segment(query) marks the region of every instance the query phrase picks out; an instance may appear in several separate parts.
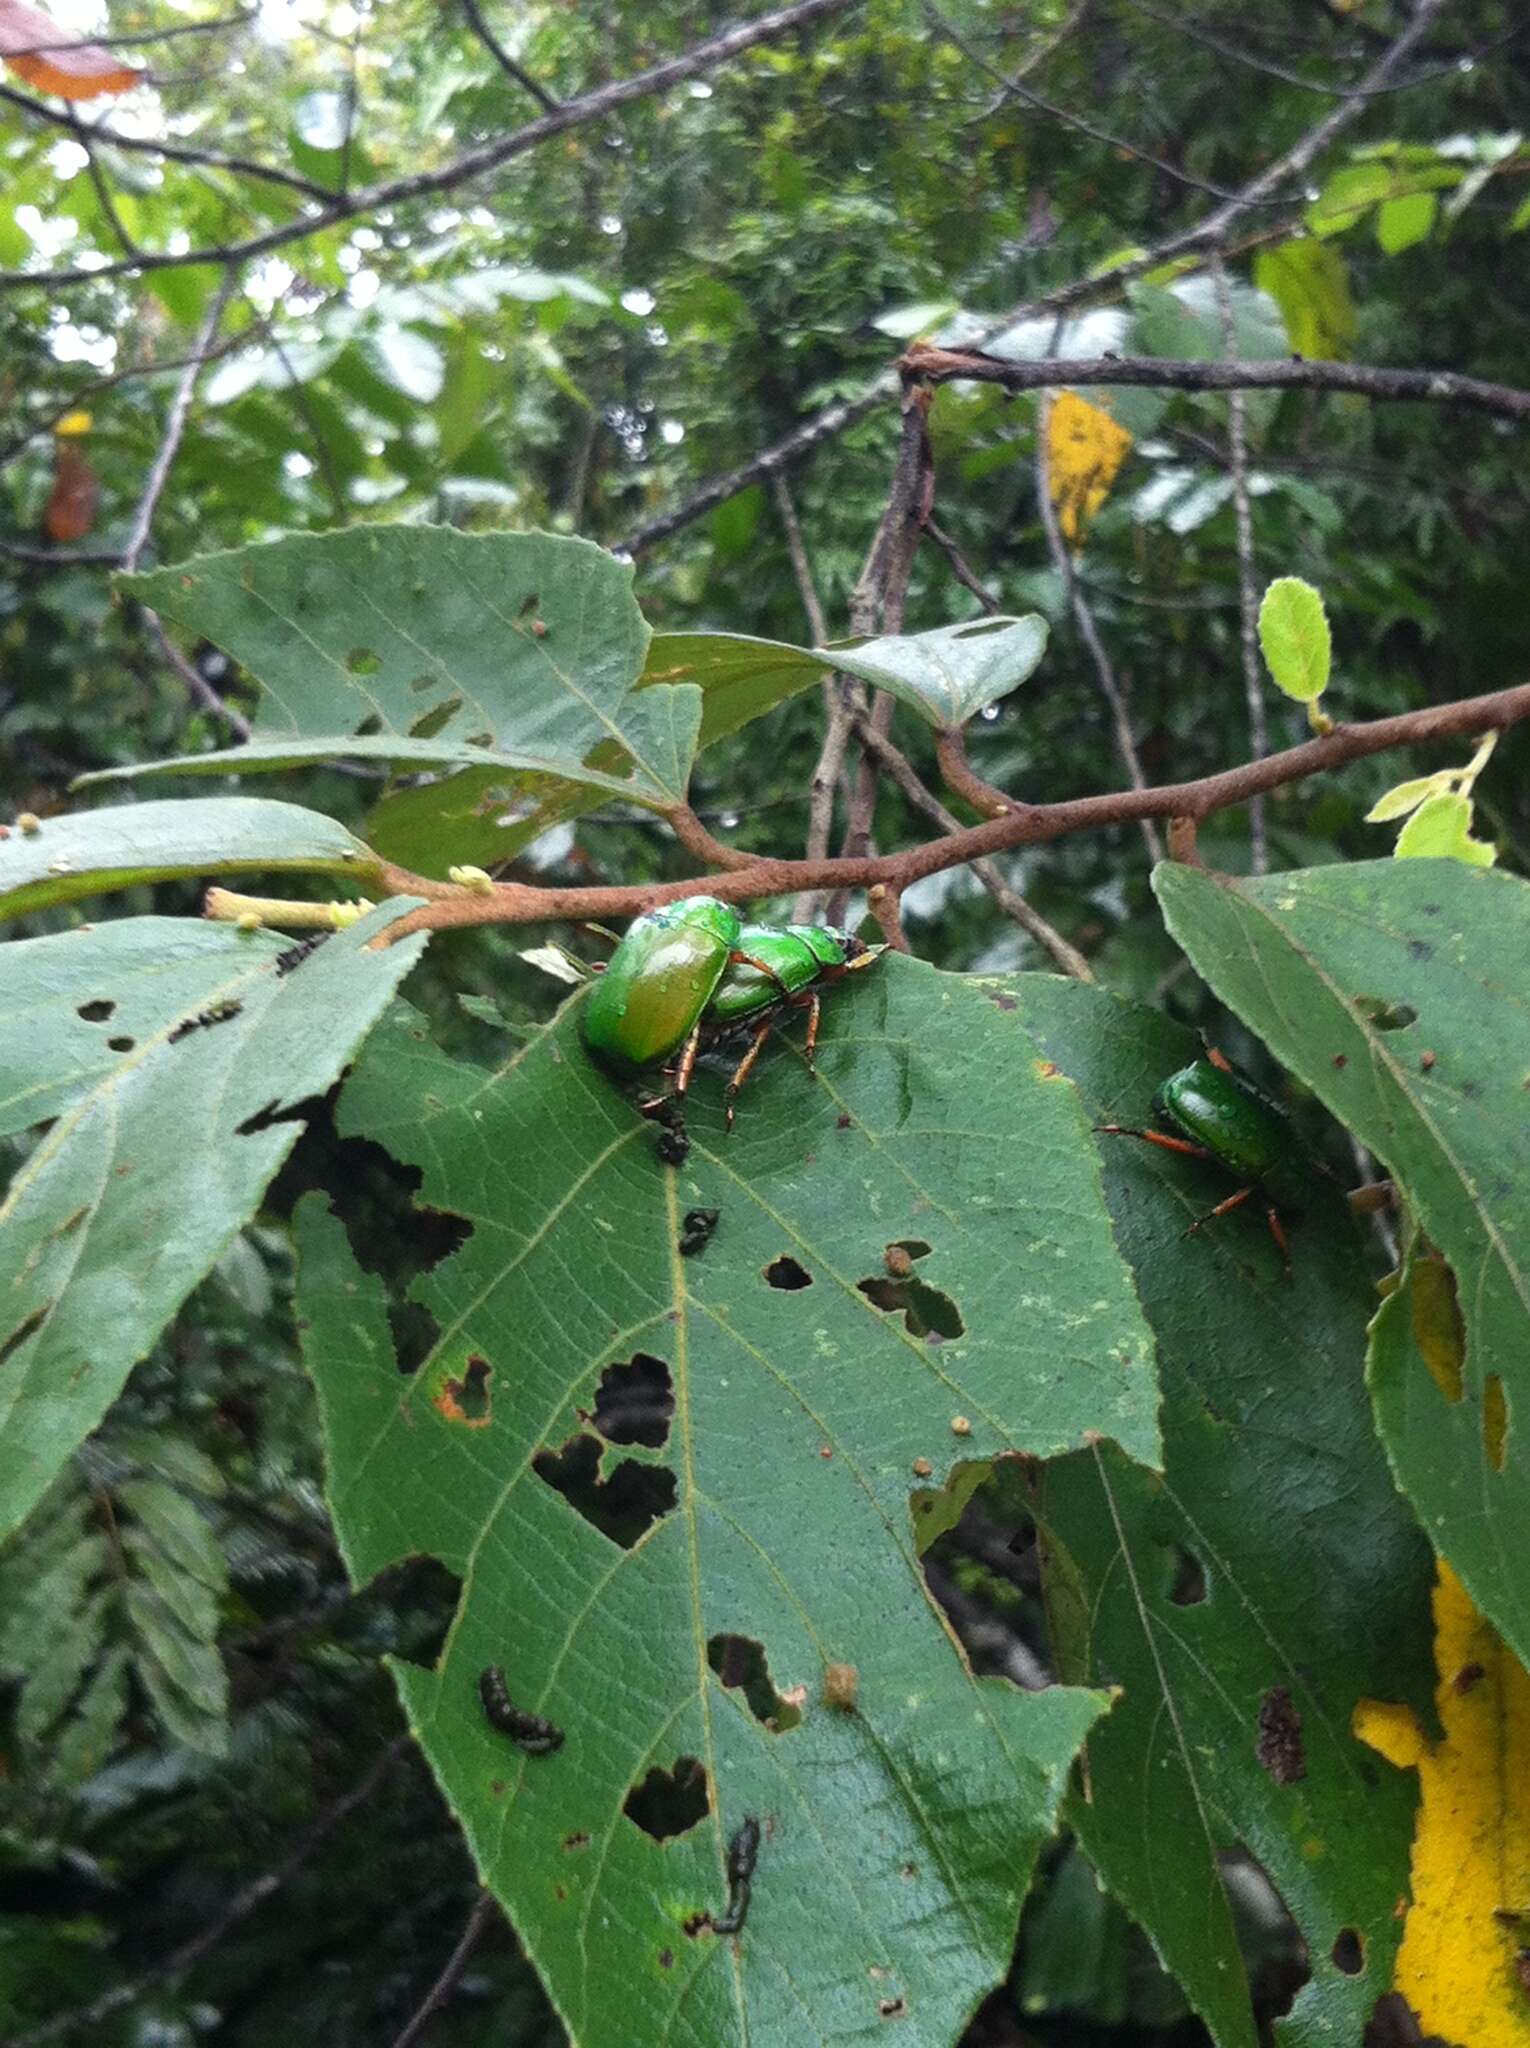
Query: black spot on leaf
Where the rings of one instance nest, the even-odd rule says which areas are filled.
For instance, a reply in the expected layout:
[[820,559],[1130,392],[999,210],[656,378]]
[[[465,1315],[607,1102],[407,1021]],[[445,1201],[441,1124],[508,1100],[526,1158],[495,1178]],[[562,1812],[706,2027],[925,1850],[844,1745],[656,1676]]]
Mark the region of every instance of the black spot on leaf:
[[1293,1784],[1305,1778],[1307,1770],[1302,1735],[1302,1720],[1286,1685],[1276,1685],[1265,1693],[1258,1710],[1256,1751],[1257,1759],[1278,1786]]
[[115,1002],[107,999],[96,999],[78,1006],[76,1013],[84,1022],[97,1023],[108,1021],[114,1013],[116,1008]]
[[780,1291],[795,1291],[807,1288],[812,1284],[812,1277],[794,1257],[783,1254],[771,1263],[764,1271],[764,1277],[768,1285]]
[[50,1302],[33,1311],[18,1324],[0,1345],[0,1366],[4,1364],[45,1322],[54,1305]]
[[1204,1567],[1195,1555],[1180,1545],[1174,1549],[1175,1564],[1169,1591],[1169,1599],[1178,1606],[1193,1606],[1203,1603],[1207,1597],[1208,1588]]
[[109,1049],[120,1054],[125,1054],[134,1050],[137,1041],[129,1036],[114,1036],[107,1041]]
[[1363,1938],[1355,1928],[1345,1927],[1340,1930],[1332,1948],[1332,1959],[1336,1967],[1344,1974],[1354,1976],[1361,1974],[1365,1966],[1364,1943]]

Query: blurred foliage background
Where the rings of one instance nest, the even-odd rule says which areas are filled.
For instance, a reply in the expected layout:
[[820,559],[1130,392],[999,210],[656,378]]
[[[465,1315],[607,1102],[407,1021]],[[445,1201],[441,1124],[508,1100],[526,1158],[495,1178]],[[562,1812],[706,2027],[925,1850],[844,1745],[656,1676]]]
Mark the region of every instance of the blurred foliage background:
[[[644,70],[730,23],[718,6],[573,7],[564,0],[268,0],[216,21],[194,0],[59,1],[61,28],[118,37],[146,80],[118,98],[69,106],[13,76],[0,106],[0,809],[48,813],[86,769],[227,743],[224,723],[194,703],[140,611],[110,586],[199,333],[208,351],[143,562],[367,519],[552,530],[635,547],[638,597],[655,628],[703,626],[804,642],[811,629],[782,514],[792,511],[829,632],[838,635],[885,498],[898,432],[890,394],[771,484],[754,481],[649,548],[641,531],[826,407],[858,397],[914,335],[972,336],[1047,293],[1192,225],[1337,107],[1356,114],[1340,139],[1230,227],[1224,246],[1236,347],[1530,381],[1530,33],[1515,0],[1461,0],[1442,8],[1388,92],[1347,99],[1409,18],[1386,0],[947,0],[869,0],[524,151],[487,175],[353,214],[245,259],[214,333],[204,332],[228,250],[341,193],[452,165],[561,102]],[[307,1186],[337,1188],[390,1271],[428,1258],[395,1166],[315,1118],[252,1232],[232,1248],[37,1518],[0,1557],[0,2021],[16,2041],[116,1990],[85,2032],[102,2043],[392,2041],[416,2010],[475,1906],[468,1858],[403,1730],[380,1654],[430,1655],[452,1597],[424,1566],[351,1594],[326,1525],[311,1395],[294,1359],[285,1217]],[[1336,645],[1335,715],[1368,716],[1522,682],[1530,547],[1524,462],[1509,427],[1477,413],[1295,393],[1246,401],[1254,579],[1299,573],[1325,591]],[[1116,409],[1132,443],[1073,560],[1151,780],[1186,779],[1249,754],[1227,399],[1131,392]],[[1003,611],[1043,610],[1055,631],[1042,671],[970,735],[979,773],[1036,801],[1119,786],[1109,718],[1038,511],[1036,402],[957,384],[935,399],[936,517]],[[974,2041],[1187,2044],[1205,2037],[1075,1851],[1060,1844]],[[1005,875],[1114,988],[1211,1022],[1150,904],[1143,837],[1132,827],[1005,858]],[[824,706],[811,692],[704,755],[692,800],[714,832],[750,850],[800,852]],[[1011,351],[1219,356],[1227,344],[1212,278],[1194,268],[1155,274],[1076,312],[1007,322]],[[936,1586],[985,1669],[1033,1654],[1035,1590],[1014,1504],[987,1495],[931,1559]],[[438,947],[416,995],[466,1048],[503,1043],[474,990],[512,1024],[546,1013],[557,993],[500,934],[476,932]],[[489,1920],[425,2040],[519,2048],[564,2038],[502,1922]],[[1277,794],[1267,812],[1272,866],[1384,855],[1390,840],[1363,812],[1410,764],[1385,758]],[[1051,965],[968,872],[955,870],[904,900],[914,949],[952,968]],[[524,859],[548,880],[628,881],[693,866],[656,819],[610,809],[546,836]],[[1479,828],[1522,871],[1530,823],[1523,728],[1477,788]],[[978,602],[933,544],[915,562],[908,629],[973,617]],[[1254,1878],[1245,1886],[1251,1955],[1271,2014],[1298,1970]],[[268,784],[365,827],[383,786],[331,770]],[[884,780],[874,835],[888,849],[930,830]],[[1247,817],[1227,812],[1201,835],[1216,865],[1248,865]],[[241,676],[208,647],[183,650],[235,711],[253,708]],[[1301,710],[1270,693],[1270,745],[1302,737]],[[136,273],[113,268],[146,249],[210,258]],[[927,782],[939,781],[920,728],[894,728]]]

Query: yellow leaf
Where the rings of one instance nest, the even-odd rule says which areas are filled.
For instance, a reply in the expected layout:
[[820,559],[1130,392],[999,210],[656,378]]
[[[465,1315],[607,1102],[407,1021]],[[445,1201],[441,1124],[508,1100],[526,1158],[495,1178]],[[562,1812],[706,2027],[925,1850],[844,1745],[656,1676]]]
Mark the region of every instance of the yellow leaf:
[[56,437],[73,437],[88,434],[93,427],[93,415],[84,409],[70,412],[56,422],[53,431]]
[[1418,1766],[1421,1804],[1412,1855],[1412,1889],[1394,1983],[1416,2013],[1424,2033],[1479,2048],[1525,2048],[1530,2039],[1530,1713],[1530,1676],[1473,1607],[1455,1572],[1441,1561],[1434,1598],[1437,1711],[1444,1735],[1435,1745],[1424,1739],[1409,1708],[1361,1700],[1352,1719],[1355,1735],[1399,1766]]
[[1106,411],[1070,391],[1060,392],[1049,409],[1047,425],[1047,455],[1051,497],[1063,536],[1075,549],[1081,544],[1086,527],[1104,503],[1116,475],[1132,445],[1132,436]]

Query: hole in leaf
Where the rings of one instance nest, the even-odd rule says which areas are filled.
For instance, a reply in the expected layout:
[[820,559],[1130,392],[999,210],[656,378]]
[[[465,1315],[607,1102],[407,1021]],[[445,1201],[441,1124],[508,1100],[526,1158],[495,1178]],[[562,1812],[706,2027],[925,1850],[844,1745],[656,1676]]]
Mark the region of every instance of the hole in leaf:
[[1407,1004],[1397,1004],[1378,997],[1363,995],[1352,999],[1357,1012],[1378,1031],[1385,1032],[1406,1028],[1416,1021],[1417,1011]]
[[1508,1427],[1508,1413],[1501,1377],[1494,1372],[1485,1376],[1483,1391],[1482,1427],[1484,1452],[1495,1471],[1503,1471],[1505,1462]]
[[1193,1553],[1181,1546],[1174,1546],[1175,1565],[1169,1589],[1169,1597],[1172,1603],[1184,1607],[1197,1605],[1206,1601],[1208,1590],[1206,1575],[1202,1563]]
[[433,1313],[422,1303],[407,1300],[389,1304],[388,1316],[398,1370],[403,1375],[414,1374],[434,1350],[441,1337],[441,1328]]
[[1311,1976],[1309,1952],[1282,1896],[1259,1861],[1242,1844],[1218,1854],[1217,1861],[1242,1950],[1251,1957],[1250,1984],[1256,2010],[1274,2020],[1289,2012],[1298,1992]]
[[1345,1927],[1340,1930],[1332,1948],[1332,1959],[1336,1967],[1344,1974],[1354,1976],[1361,1974],[1365,1964],[1364,1939],[1355,1928]]
[[368,676],[377,673],[382,665],[380,656],[370,648],[359,647],[351,649],[346,658],[345,665],[349,673],[355,675]]
[[432,707],[409,727],[409,736],[418,739],[428,739],[436,736],[455,714],[461,709],[463,700],[460,695],[451,697]]
[[595,1437],[580,1432],[558,1451],[542,1450],[533,1458],[533,1470],[601,1533],[623,1548],[631,1548],[657,1520],[674,1509],[678,1498],[675,1474],[667,1468],[623,1460],[606,1480],[600,1477],[601,1446]]
[[111,1038],[107,1041],[109,1049],[120,1054],[125,1054],[134,1050],[137,1041],[129,1036],[117,1036]]
[[772,1732],[783,1732],[801,1723],[801,1708],[779,1695],[770,1677],[765,1651],[760,1641],[732,1634],[719,1634],[708,1641],[708,1664],[725,1688],[740,1690],[754,1718]]
[[0,1345],[0,1365],[4,1364],[45,1322],[53,1307],[50,1301],[30,1313]]
[[913,1336],[936,1342],[962,1337],[966,1329],[956,1304],[950,1295],[915,1276],[912,1262],[929,1256],[932,1247],[922,1240],[908,1239],[887,1244],[884,1251],[885,1274],[870,1276],[857,1283],[858,1289],[880,1312],[903,1315],[906,1330]]
[[639,1351],[629,1362],[608,1367],[601,1377],[592,1418],[593,1426],[609,1443],[620,1445],[636,1444],[659,1449],[667,1440],[675,1408],[672,1378],[665,1362]]
[[479,1354],[470,1354],[460,1377],[445,1377],[433,1400],[433,1404],[446,1419],[473,1427],[486,1427],[493,1417],[489,1387],[493,1372],[487,1360]]
[[783,1291],[795,1291],[809,1287],[812,1283],[812,1277],[795,1258],[783,1254],[764,1269],[764,1277],[768,1285],[775,1289]]
[[379,735],[383,729],[383,722],[379,713],[370,713],[354,728],[353,737],[367,737]]
[[705,1818],[711,1807],[706,1771],[698,1759],[682,1755],[670,1771],[655,1765],[641,1782],[630,1789],[623,1803],[623,1812],[641,1829],[660,1842],[685,1834]]
[[76,1013],[83,1021],[96,1023],[108,1021],[115,1012],[116,1005],[114,1001],[105,999],[96,999],[78,1006]]
[[1302,1718],[1286,1685],[1275,1685],[1264,1694],[1258,1710],[1256,1752],[1257,1760],[1277,1785],[1286,1786],[1303,1780],[1307,1773],[1302,1733]]
[[308,1098],[299,1103],[283,1106],[278,1098],[274,1098],[236,1126],[236,1135],[255,1135],[277,1124],[304,1120],[315,1105],[317,1098]]
[[975,1674],[1001,1676],[1025,1690],[1042,1690],[1055,1680],[1047,1617],[1041,1594],[1040,1564],[1026,1468],[1018,1458],[957,1463],[942,1488],[913,1488],[909,1503],[915,1542],[931,1597],[941,1607]]

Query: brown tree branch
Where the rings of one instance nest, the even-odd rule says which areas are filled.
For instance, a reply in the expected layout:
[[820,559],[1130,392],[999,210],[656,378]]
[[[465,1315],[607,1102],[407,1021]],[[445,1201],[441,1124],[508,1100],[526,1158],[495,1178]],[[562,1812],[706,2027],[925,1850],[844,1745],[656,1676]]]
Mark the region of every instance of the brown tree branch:
[[496,1908],[494,1895],[487,1888],[480,1890],[461,1934],[449,1958],[418,2008],[395,2039],[391,2048],[414,2048],[433,2014],[447,2001],[464,1971]]
[[1398,747],[1500,731],[1530,717],[1530,684],[1357,724],[1336,724],[1332,731],[1275,754],[1196,780],[1018,807],[1008,815],[888,856],[826,859],[822,863],[764,857],[722,875],[658,884],[556,888],[502,883],[487,895],[443,884],[385,863],[379,879],[394,894],[424,896],[427,901],[388,929],[386,943],[412,932],[484,924],[629,917],[695,892],[701,880],[710,893],[733,903],[808,888],[867,888],[881,882],[900,892],[924,877],[1005,850],[1150,818],[1202,820],[1215,812],[1248,802],[1253,796]]
[[237,281],[237,269],[229,266],[208,306],[172,398],[160,444],[137,506],[121,556],[121,567],[126,574],[134,571],[148,540],[152,522],[182,439],[198,379],[214,345],[217,330]]
[[[1237,390],[1228,396],[1229,465],[1234,505],[1240,600],[1240,649],[1248,715],[1250,754],[1259,759],[1268,751],[1262,676],[1257,641],[1257,608],[1252,512],[1248,480],[1247,409],[1245,393]],[[1222,258],[1219,253],[1212,258],[1211,269],[1226,357],[1236,357],[1236,334],[1230,286]],[[1249,805],[1250,871],[1262,875],[1268,866],[1264,799],[1256,796]]]
[[478,0],[462,0],[463,10],[476,37],[504,72],[550,114],[561,104],[511,56],[490,27]]
[[322,203],[303,216],[235,243],[213,245],[179,253],[149,252],[105,264],[53,271],[0,271],[0,287],[49,288],[85,282],[97,285],[113,277],[161,269],[238,262],[305,239],[341,222],[462,186],[555,137],[713,69],[752,48],[858,4],[858,0],[794,0],[791,4],[706,40],[680,56],[571,100],[497,141],[468,152],[437,169],[382,182],[340,195],[325,192]]
[[1379,401],[1448,403],[1482,411],[1521,423],[1530,421],[1530,391],[1441,370],[1393,369],[1299,357],[1253,362],[1217,360],[1194,361],[1108,355],[1090,359],[1013,361],[971,351],[916,345],[900,361],[903,372],[936,383],[959,380],[997,384],[1011,392],[1103,386],[1134,386],[1184,391],[1314,390],[1358,395]]

